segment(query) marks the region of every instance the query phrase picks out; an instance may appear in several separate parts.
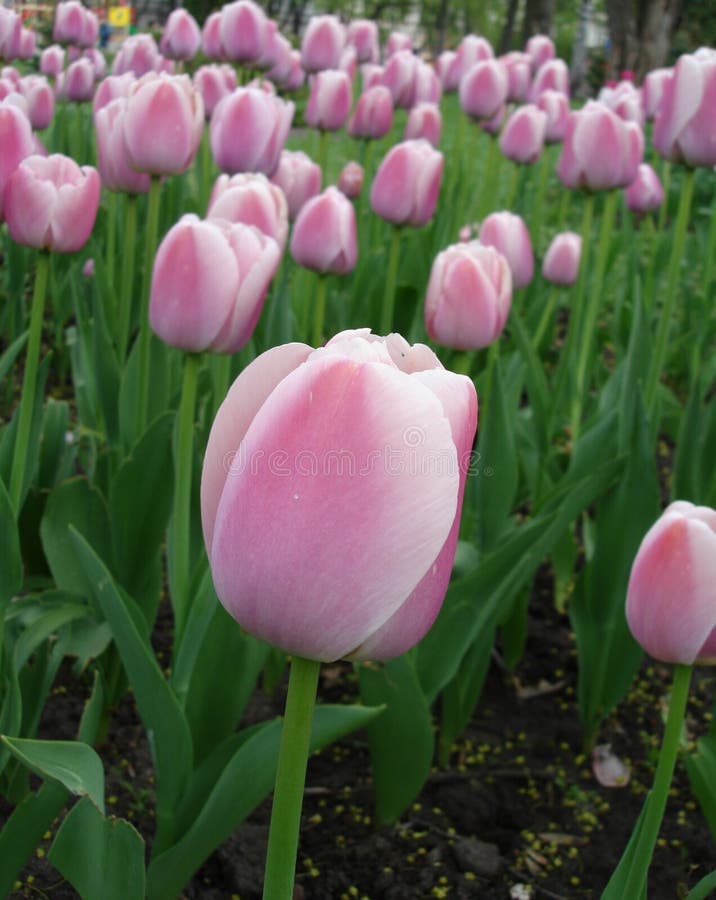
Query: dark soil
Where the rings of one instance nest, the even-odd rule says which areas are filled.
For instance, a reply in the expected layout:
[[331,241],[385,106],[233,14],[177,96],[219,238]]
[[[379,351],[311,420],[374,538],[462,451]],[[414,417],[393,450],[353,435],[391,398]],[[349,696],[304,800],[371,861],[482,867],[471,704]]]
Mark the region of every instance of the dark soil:
[[[568,620],[541,599],[532,603],[526,654],[514,673],[506,671],[495,654],[479,706],[447,769],[435,768],[418,799],[396,824],[376,829],[372,820],[371,773],[366,739],[360,733],[314,756],[309,762],[295,900],[421,900],[431,898],[598,897],[623,851],[651,780],[662,728],[663,704],[671,682],[671,668],[646,661],[630,694],[604,726],[600,739],[632,767],[628,787],[603,788],[594,777],[589,756],[582,752],[576,705],[576,658]],[[674,900],[716,866],[714,843],[679,763],[649,880],[649,900]],[[102,754],[105,761],[110,808],[133,821],[145,838],[153,832],[152,770],[144,734],[128,694],[118,710]],[[184,892],[184,899],[260,898],[270,803],[266,801],[206,863]],[[73,737],[88,686],[71,680],[66,671],[42,720],[41,737]],[[44,859],[52,837],[50,833],[22,876],[12,897],[74,898],[77,894]],[[688,736],[695,739],[707,729],[713,702],[713,668],[696,670],[688,713]],[[320,693],[322,701],[352,701],[357,693],[350,665],[323,668]],[[272,696],[256,692],[248,719],[262,720],[282,712],[283,686]]]

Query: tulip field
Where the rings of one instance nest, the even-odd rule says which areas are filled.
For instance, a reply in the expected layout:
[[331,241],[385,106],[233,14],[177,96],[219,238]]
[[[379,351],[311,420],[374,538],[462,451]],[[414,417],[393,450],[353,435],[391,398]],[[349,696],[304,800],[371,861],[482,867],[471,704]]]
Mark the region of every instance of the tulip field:
[[291,900],[602,897],[606,900],[700,900],[716,894],[716,332],[715,49],[696,47],[636,81],[629,71],[587,100],[570,96],[570,71],[546,34],[502,55],[481,35],[468,34],[437,56],[426,52],[417,32],[316,12],[295,36],[251,0],[234,0],[198,23],[183,7],[173,10],[157,35],[141,31],[111,43],[96,11],[66,0],[43,29],[0,6],[0,897]]

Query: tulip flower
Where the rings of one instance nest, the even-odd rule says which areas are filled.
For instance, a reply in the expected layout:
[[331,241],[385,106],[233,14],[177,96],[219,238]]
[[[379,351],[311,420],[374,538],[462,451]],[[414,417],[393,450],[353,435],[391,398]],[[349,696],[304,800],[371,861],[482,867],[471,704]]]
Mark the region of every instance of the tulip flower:
[[302,151],[290,151],[284,150],[281,154],[278,166],[271,177],[271,182],[281,188],[287,200],[289,217],[295,219],[303,205],[312,197],[319,193],[321,188],[322,174],[320,167],[306,154]]
[[639,165],[636,178],[625,190],[625,197],[628,208],[636,213],[643,214],[659,208],[664,200],[664,190],[660,180],[654,169],[647,162]]
[[256,65],[264,52],[268,35],[268,18],[262,8],[251,0],[237,0],[224,6],[221,12],[220,37],[221,45],[226,58],[239,63]]
[[499,337],[506,323],[512,301],[512,278],[507,260],[500,252],[477,241],[470,241],[453,245],[437,255],[432,267],[425,303],[425,321],[427,333],[431,339],[445,346],[460,350],[472,350],[489,346]]
[[435,68],[441,82],[443,91],[448,92],[452,92],[456,91],[459,85],[459,80],[457,68],[457,51],[445,50],[440,53],[435,62]]
[[659,109],[663,95],[664,88],[666,83],[673,75],[673,70],[669,68],[659,68],[648,73],[645,77],[642,86],[642,99],[645,115],[648,120],[653,120]]
[[676,63],[672,78],[665,81],[660,107],[654,119],[653,144],[657,151],[666,159],[683,162],[689,166],[704,166],[713,167],[716,163],[716,125],[713,114],[713,98],[716,93],[716,58],[700,58],[693,55],[682,55]]
[[241,173],[233,176],[220,175],[212,190],[206,219],[220,218],[232,222],[255,226],[268,236],[275,240],[282,252],[284,248],[288,233],[288,207],[286,198],[281,188],[270,182],[263,173]]
[[132,72],[127,72],[121,75],[111,75],[103,79],[98,86],[93,97],[93,113],[96,114],[98,110],[107,105],[112,101],[121,97],[127,98],[131,84],[136,80]]
[[68,0],[56,4],[53,29],[53,40],[59,43],[79,45],[83,43],[85,28],[85,18],[89,11],[77,0]]
[[64,61],[65,51],[60,45],[54,44],[45,48],[42,52],[40,58],[40,72],[49,77],[57,77],[64,67]]
[[545,143],[555,143],[563,141],[566,133],[570,110],[568,97],[559,91],[545,90],[539,96],[536,101],[537,107],[543,111],[547,117],[545,132]]
[[535,103],[540,94],[547,90],[556,90],[564,94],[568,97],[570,93],[570,82],[569,69],[564,61],[558,58],[546,61],[536,72],[529,93],[529,99]]
[[460,82],[459,93],[460,105],[463,111],[473,119],[491,119],[503,106],[507,97],[509,86],[507,71],[503,63],[497,60],[492,59],[475,63],[465,74]]
[[343,127],[350,111],[352,100],[352,87],[349,77],[345,72],[338,70],[323,70],[311,76],[309,100],[306,107],[305,116],[306,123],[310,126],[325,131],[335,131]]
[[366,89],[359,98],[354,112],[348,124],[348,132],[352,137],[367,139],[379,139],[385,136],[390,130],[393,120],[393,102],[390,90],[385,85],[375,85]]
[[530,236],[524,221],[521,217],[506,211],[492,213],[482,222],[479,233],[479,240],[484,244],[494,247],[502,253],[508,261],[514,285],[517,289],[524,287],[532,280],[534,265],[534,260]]
[[346,43],[355,48],[358,63],[375,62],[379,59],[379,49],[378,26],[374,21],[365,19],[357,19],[350,22],[346,34]]
[[338,183],[339,190],[351,199],[358,197],[362,191],[364,176],[364,168],[356,161],[349,161],[340,172]]
[[366,63],[361,66],[361,81],[363,92],[367,92],[372,87],[382,84],[382,80],[384,71],[384,67],[378,64]]
[[34,130],[43,130],[48,127],[52,120],[54,112],[54,97],[51,87],[44,76],[29,75],[21,80],[22,93],[27,102],[29,119]]
[[12,104],[5,102],[0,102],[0,170],[0,222],[4,221],[4,201],[5,189],[9,178],[25,158],[33,155],[35,151],[31,125],[27,115],[20,109]]
[[112,66],[112,75],[120,75],[130,71],[137,79],[150,72],[159,71],[162,66],[162,58],[154,39],[150,34],[143,33],[130,36],[124,43],[115,57]]
[[167,19],[159,46],[160,52],[171,59],[180,60],[189,60],[195,56],[201,45],[201,33],[196,19],[184,8],[180,7],[172,10]]
[[410,50],[401,50],[391,55],[384,68],[381,82],[390,90],[393,100],[394,106],[408,109],[413,105],[415,98],[415,84],[418,60]]
[[124,140],[125,121],[127,110],[127,101],[125,97],[119,97],[96,111],[94,117],[97,151],[97,164],[103,185],[111,191],[133,194],[148,193],[151,178],[148,173],[139,172],[131,166]]
[[534,104],[526,104],[516,109],[508,119],[502,132],[499,141],[500,150],[508,158],[517,163],[528,164],[536,163],[543,151],[547,119],[547,115]]
[[542,274],[545,279],[555,284],[562,285],[571,285],[575,283],[578,275],[582,244],[582,238],[578,233],[566,231],[555,235],[544,257],[542,268]]
[[310,18],[301,43],[301,66],[307,72],[315,72],[325,69],[338,69],[346,38],[345,29],[336,15],[317,15]]
[[439,144],[442,126],[442,119],[439,106],[433,103],[417,103],[409,112],[403,135],[403,140],[414,140],[423,138],[436,148]]
[[381,163],[373,181],[370,200],[373,211],[382,218],[396,225],[409,225],[420,227],[426,224],[434,213],[439,193],[443,169],[443,156],[425,140],[408,140],[392,147]]
[[64,82],[64,96],[69,100],[75,102],[86,102],[92,100],[95,87],[94,68],[90,60],[83,57],[70,64],[65,73]]
[[394,31],[390,33],[386,42],[386,49],[385,54],[387,59],[399,52],[406,51],[412,52],[413,48],[412,39],[406,33],[398,31]]
[[527,54],[514,51],[504,55],[499,58],[507,70],[508,78],[508,87],[507,102],[524,102],[528,95],[531,83],[531,60]]
[[211,64],[199,67],[193,75],[193,83],[202,97],[206,120],[210,119],[215,108],[222,99],[232,93],[237,87],[236,75],[233,69],[228,65]]
[[353,206],[344,194],[335,187],[329,187],[322,193],[308,200],[299,211],[292,233],[290,247],[291,255],[298,264],[322,273],[346,274],[354,269],[357,259],[356,217]]
[[202,28],[201,39],[202,52],[207,57],[212,60],[218,61],[227,59],[225,53],[221,39],[221,32],[222,11],[217,10],[209,14],[206,19]]
[[415,71],[414,84],[413,105],[423,103],[439,104],[442,94],[442,86],[437,71],[430,65],[418,59]]
[[10,61],[17,58],[21,39],[22,21],[17,12],[4,6],[0,6],[0,60]]
[[553,41],[546,35],[538,34],[532,36],[526,43],[525,51],[531,62],[533,71],[537,71],[542,65],[555,57],[556,53],[555,47]]
[[458,87],[464,76],[476,63],[494,59],[494,51],[490,43],[486,38],[473,34],[468,34],[463,37],[457,48],[456,54],[454,78]]

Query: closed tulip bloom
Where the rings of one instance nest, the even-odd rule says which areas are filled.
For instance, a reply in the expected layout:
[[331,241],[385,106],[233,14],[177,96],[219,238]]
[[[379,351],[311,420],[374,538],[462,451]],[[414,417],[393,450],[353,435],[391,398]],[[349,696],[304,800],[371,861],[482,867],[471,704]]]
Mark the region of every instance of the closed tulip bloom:
[[532,69],[535,73],[542,65],[555,57],[556,53],[555,47],[553,41],[546,35],[538,34],[532,36],[526,43],[525,52],[529,57],[532,65]]
[[527,104],[516,109],[508,119],[500,136],[499,145],[502,152],[506,157],[515,162],[525,164],[534,164],[540,157],[544,147],[544,142],[547,120],[547,115],[534,104]]
[[90,60],[84,57],[70,64],[65,74],[64,87],[64,94],[68,100],[75,102],[84,102],[92,100],[95,87],[94,68]]
[[446,50],[440,53],[435,62],[435,69],[441,81],[443,91],[448,92],[453,92],[457,90],[459,83],[457,64],[457,55],[456,51]]
[[299,91],[303,86],[306,79],[306,74],[301,65],[300,51],[296,50],[291,50],[289,58],[289,68],[288,73],[284,79],[280,82],[285,91]]
[[209,14],[205,20],[202,28],[201,37],[201,45],[203,54],[210,59],[217,61],[225,60],[226,56],[221,39],[221,30],[222,12],[218,10]]
[[360,71],[361,73],[361,81],[363,92],[367,92],[370,88],[378,85],[382,85],[384,67],[380,65],[370,63],[362,64]]
[[351,86],[355,80],[358,64],[356,51],[352,46],[346,45],[341,55],[339,63],[338,69],[343,72],[349,77]]
[[563,141],[567,128],[570,111],[569,100],[567,96],[560,92],[551,90],[544,90],[537,99],[536,104],[546,115],[547,119],[545,134],[545,143],[557,143]]
[[308,22],[301,44],[301,66],[307,72],[315,72],[325,69],[335,69],[339,67],[341,57],[346,41],[346,36],[344,27],[335,15],[311,16]]
[[4,194],[7,181],[23,159],[35,153],[31,124],[26,114],[20,108],[10,103],[0,101],[0,222],[4,221]]
[[33,129],[42,130],[48,127],[53,118],[54,110],[54,97],[52,89],[44,76],[30,75],[21,80],[21,90],[27,102],[29,118]]
[[111,75],[102,80],[98,86],[93,97],[93,112],[95,113],[115,99],[128,96],[130,87],[136,80],[132,72],[127,72],[121,75]]
[[120,75],[130,71],[136,78],[140,78],[147,73],[157,71],[161,68],[163,58],[160,54],[154,38],[149,34],[143,33],[130,36],[124,43],[115,57],[112,66],[112,74]]
[[235,353],[249,340],[258,320],[268,288],[280,261],[280,251],[275,241],[253,226],[217,219],[203,221],[193,214],[186,214],[167,234],[158,248],[152,275],[149,317],[151,328],[167,344],[189,352]]
[[352,100],[352,87],[350,79],[344,71],[336,70],[323,70],[310,77],[310,92],[305,114],[306,123],[310,126],[326,131],[335,131],[343,127],[350,112]]
[[374,21],[366,19],[357,19],[350,22],[346,34],[346,43],[355,48],[358,63],[377,62],[379,58],[379,38],[377,25]]
[[4,6],[0,6],[0,60],[10,61],[16,58],[19,46],[22,27],[22,21],[17,12]]
[[348,132],[352,137],[368,139],[379,139],[385,136],[391,129],[393,120],[393,103],[391,91],[385,85],[375,85],[368,88],[360,95],[354,112],[348,124]]
[[515,288],[525,287],[532,280],[534,268],[534,259],[530,236],[524,221],[521,217],[508,211],[494,212],[482,222],[479,233],[479,240],[484,244],[494,247],[504,255],[508,262],[512,276],[512,280]]
[[64,69],[64,62],[65,52],[63,48],[57,44],[53,44],[43,50],[40,57],[40,72],[49,77],[56,77]]
[[503,107],[507,97],[509,85],[506,67],[498,60],[493,59],[476,63],[465,73],[460,82],[459,92],[460,106],[465,113],[475,119],[490,119]]
[[425,140],[409,140],[393,146],[381,162],[372,185],[370,198],[372,210],[383,219],[396,225],[411,225],[417,228],[428,223],[434,213],[439,194],[444,162],[442,154],[436,150]]
[[645,77],[642,86],[642,99],[645,115],[648,120],[653,120],[658,112],[662,98],[665,84],[673,75],[673,69],[669,68],[660,68],[651,71]]
[[506,106],[502,105],[493,116],[488,119],[482,120],[478,123],[480,128],[487,133],[494,135],[498,135],[502,129],[505,117]]
[[250,0],[237,0],[224,6],[221,13],[221,44],[227,59],[241,63],[256,64],[264,53],[268,32],[268,18],[262,8]]
[[266,67],[266,77],[277,85],[283,85],[287,80],[292,70],[292,46],[289,40],[277,30],[269,36],[263,57]]
[[105,77],[107,69],[107,65],[106,60],[103,54],[99,49],[93,47],[85,49],[83,57],[89,59],[93,67],[95,82],[99,81]]
[[260,171],[270,176],[276,168],[290,128],[295,105],[257,88],[238,88],[216,106],[210,124],[210,139],[213,156],[220,170],[233,174],[244,171]]
[[404,140],[425,138],[435,147],[439,144],[442,126],[442,119],[439,107],[436,103],[417,103],[409,112],[403,136]]
[[646,213],[659,208],[664,201],[664,190],[660,180],[654,169],[648,163],[641,163],[638,169],[636,179],[625,189],[625,197],[628,208],[637,213]]
[[633,121],[642,126],[645,118],[640,92],[631,81],[622,81],[613,87],[603,87],[596,100],[603,103],[621,118],[627,121]]
[[82,43],[85,24],[85,18],[89,11],[77,0],[69,0],[58,3],[55,9],[53,32],[53,40],[61,43],[78,45]]
[[415,82],[413,104],[424,103],[428,103],[439,104],[442,94],[442,87],[440,79],[436,70],[430,65],[419,59],[418,60],[415,75]]
[[406,33],[398,31],[394,31],[389,34],[386,43],[386,58],[389,58],[395,54],[402,51],[407,51],[412,52],[413,46],[412,39]]
[[307,201],[298,213],[293,229],[290,246],[291,255],[298,264],[321,273],[346,274],[354,269],[357,261],[357,245],[356,222],[354,207],[345,195],[335,187],[329,187],[323,192]]
[[221,218],[231,222],[239,222],[257,227],[265,234],[273,238],[283,253],[288,233],[288,207],[284,192],[276,185],[271,183],[266,176],[260,173],[242,173],[232,176],[220,175],[212,190],[207,213],[207,219]]
[[149,73],[131,85],[127,99],[127,107],[124,123],[125,143],[131,165],[139,171],[157,175],[180,174],[188,168],[196,155],[204,124],[203,101],[187,75],[177,76]]
[[567,188],[584,188],[594,191],[628,186],[634,179],[642,159],[644,142],[642,130],[637,124],[624,121],[602,104],[590,101],[581,110],[570,113],[561,155],[557,165],[557,175]]
[[213,64],[202,66],[193,74],[193,82],[202,97],[206,119],[210,119],[218,103],[236,89],[237,85],[235,71],[228,65]]
[[529,94],[529,98],[533,103],[546,90],[556,90],[564,94],[568,97],[570,93],[570,82],[569,69],[564,61],[558,58],[547,61],[539,68],[535,74]]
[[514,51],[504,55],[499,58],[507,70],[508,78],[508,87],[507,102],[524,102],[528,96],[531,84],[532,73],[530,57],[524,53]]
[[81,38],[79,43],[82,48],[91,48],[96,44],[99,36],[99,20],[97,15],[91,9],[85,9],[85,13]]
[[716,163],[716,119],[713,113],[716,102],[716,56],[698,58],[693,55],[684,55],[677,60],[672,78],[665,81],[661,104],[654,120],[653,143],[660,155],[673,161],[679,161],[691,166],[706,166],[713,167]]
[[562,285],[572,285],[577,281],[582,247],[582,238],[579,234],[567,231],[555,235],[548,249],[543,261],[542,274],[545,279],[555,284]]
[[477,241],[470,241],[454,245],[439,253],[433,264],[427,290],[425,305],[425,321],[427,333],[431,339],[445,346],[461,350],[479,349],[488,346],[498,338],[505,326],[512,301],[512,280],[507,260],[500,252]]
[[49,249],[59,252],[73,252],[80,249],[87,241],[93,228],[99,203],[100,179],[97,170],[89,166],[79,167],[71,158],[58,154],[47,157],[33,155],[24,159],[10,177],[4,192],[4,211],[10,235],[18,243],[40,249]]
[[0,76],[3,80],[8,81],[18,90],[20,89],[21,77],[17,69],[13,66],[4,66],[0,72]]
[[168,16],[160,42],[160,52],[171,59],[182,60],[192,59],[198,51],[201,45],[201,33],[197,21],[186,9],[180,7],[173,10]]
[[302,151],[290,151],[284,150],[281,154],[278,167],[270,178],[273,183],[280,187],[286,198],[288,205],[289,218],[295,219],[302,206],[311,198],[315,196],[321,191],[322,173],[319,165]]
[[35,54],[36,48],[36,35],[33,29],[22,27],[20,31],[19,42],[16,58],[25,61],[32,60]]
[[468,461],[477,421],[477,401],[471,379],[445,371],[433,353],[423,345],[410,346],[399,334],[379,339],[365,330],[340,334],[318,351],[300,343],[275,347],[253,361],[236,380],[216,416],[205,455],[201,489],[202,524],[215,587],[222,603],[247,631],[293,654],[316,660],[387,659],[405,652],[425,635],[441,608],[453,563]]
[[119,97],[95,111],[94,118],[97,153],[97,165],[103,186],[111,191],[133,194],[148,193],[151,179],[149,174],[137,171],[130,164],[124,140],[124,128],[127,106],[126,98]]
[[382,82],[391,92],[394,106],[408,109],[413,105],[415,97],[416,77],[418,61],[414,54],[408,50],[399,50],[388,59],[383,71]]
[[640,545],[631,571],[626,602],[626,617],[631,632],[640,645],[655,659],[684,665],[716,663],[716,510],[677,500],[669,506],[648,532]]
[[356,161],[349,161],[343,168],[339,174],[338,185],[339,190],[351,199],[358,197],[362,191],[364,176],[364,171],[362,166]]
[[463,37],[457,49],[456,70],[455,76],[458,86],[468,71],[477,63],[494,59],[495,54],[490,42],[484,37],[473,34],[468,34]]

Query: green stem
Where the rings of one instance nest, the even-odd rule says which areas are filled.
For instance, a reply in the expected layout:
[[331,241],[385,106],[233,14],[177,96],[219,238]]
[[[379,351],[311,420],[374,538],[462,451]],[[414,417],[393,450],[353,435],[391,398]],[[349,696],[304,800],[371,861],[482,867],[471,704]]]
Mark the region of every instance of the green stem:
[[672,252],[670,258],[664,302],[659,319],[645,391],[647,411],[652,412],[660,376],[665,360],[669,330],[673,320],[679,271],[682,259],[690,212],[694,185],[695,169],[687,169],[684,177],[672,242]]
[[392,229],[386,278],[383,307],[381,313],[380,334],[386,335],[392,332],[393,324],[399,258],[399,249],[401,230],[399,226],[391,226]]
[[573,193],[573,190],[562,188],[562,193],[558,216],[558,231],[563,231],[565,229],[569,214]]
[[[493,135],[487,134],[488,146],[483,180],[483,184],[485,188],[479,207],[479,219],[482,220],[493,210],[494,200],[498,179],[499,164],[498,141]],[[480,173],[476,171],[475,175],[478,180],[480,179]]]
[[671,164],[668,159],[663,162],[661,179],[664,192],[664,200],[659,211],[658,226],[658,231],[662,232],[664,228],[668,211],[669,203],[669,198],[671,175]]
[[516,197],[518,184],[519,183],[521,171],[523,167],[517,163],[513,163],[509,178],[508,188],[502,208],[511,211]]
[[176,635],[175,646],[180,647],[188,609],[191,570],[190,521],[193,458],[192,447],[198,374],[201,358],[199,354],[185,354],[182,391],[178,415],[177,451],[173,525],[173,566],[174,572],[172,598]]
[[313,324],[313,346],[317,348],[324,343],[324,339],[323,335],[327,293],[327,275],[319,272],[316,293]]
[[263,900],[291,900],[293,893],[301,811],[310,741],[312,717],[320,667],[320,662],[294,657],[291,664],[285,712],[281,740],[269,835],[263,895]]
[[499,336],[489,345],[488,350],[486,364],[482,386],[478,382],[478,394],[480,398],[480,415],[483,422],[486,421],[487,410],[491,397],[494,370],[499,356],[500,342]]
[[623,892],[623,896],[628,898],[641,896],[646,883],[648,869],[650,865],[664,813],[679,747],[682,726],[686,709],[693,667],[679,664],[675,668],[668,714],[658,762],[651,793],[648,797],[638,843]]
[[[694,304],[698,313],[710,312],[713,307],[710,291],[713,272],[713,257],[716,252],[716,200],[710,222],[705,256],[701,295],[698,304]],[[699,375],[703,346],[709,331],[707,320],[701,327],[697,327],[692,343],[690,367],[690,384],[694,383]],[[686,307],[691,312],[692,308],[690,304]],[[691,326],[686,331],[691,332]]]
[[148,316],[152,269],[156,250],[158,229],[160,180],[158,176],[152,175],[148,197],[147,224],[145,235],[145,251],[139,329],[139,362],[135,438],[139,438],[144,431],[147,422],[151,332]]
[[210,136],[208,124],[205,124],[202,136],[201,145],[201,183],[202,187],[201,206],[201,210],[206,210],[208,206],[211,189],[212,166],[213,162],[210,145]]
[[327,144],[328,136],[328,132],[322,129],[319,130],[317,157],[317,162],[321,170],[322,176],[322,182],[325,187],[330,183],[328,179],[328,174],[326,170],[328,148]]
[[120,365],[124,363],[130,338],[132,303],[132,288],[134,279],[135,261],[137,209],[137,195],[128,194],[125,201],[124,244],[124,249],[122,271],[120,287],[118,344]]
[[229,354],[211,354],[209,363],[212,382],[212,387],[213,395],[212,402],[213,418],[226,397],[230,386],[232,367],[232,356]]
[[455,373],[465,375],[471,378],[471,373],[474,363],[476,355],[476,350],[465,350],[456,352],[453,356],[450,362],[450,369]]
[[653,307],[653,301],[655,270],[656,265],[658,241],[659,236],[655,228],[653,216],[648,212],[644,219],[643,225],[647,235],[647,244],[648,260],[646,273],[644,281],[644,289],[643,293],[644,303],[644,307],[647,313],[651,314]]
[[538,178],[533,197],[531,212],[531,225],[532,237],[535,254],[539,257],[541,244],[541,233],[545,194],[548,176],[551,160],[551,155],[549,152],[549,147],[545,147],[539,165],[539,169]]
[[553,285],[549,293],[547,301],[545,305],[536,330],[534,333],[532,341],[534,348],[538,351],[545,334],[553,315],[557,297],[557,288]]
[[115,266],[116,226],[116,204],[117,196],[115,192],[109,191],[107,201],[107,227],[106,250],[106,265],[110,283],[114,286]]
[[45,303],[50,264],[49,251],[41,251],[38,257],[35,279],[28,343],[27,347],[20,404],[9,492],[10,500],[15,513],[19,516],[27,462],[30,452],[34,460],[36,453],[30,451],[29,444],[35,398],[38,365],[40,352]]

